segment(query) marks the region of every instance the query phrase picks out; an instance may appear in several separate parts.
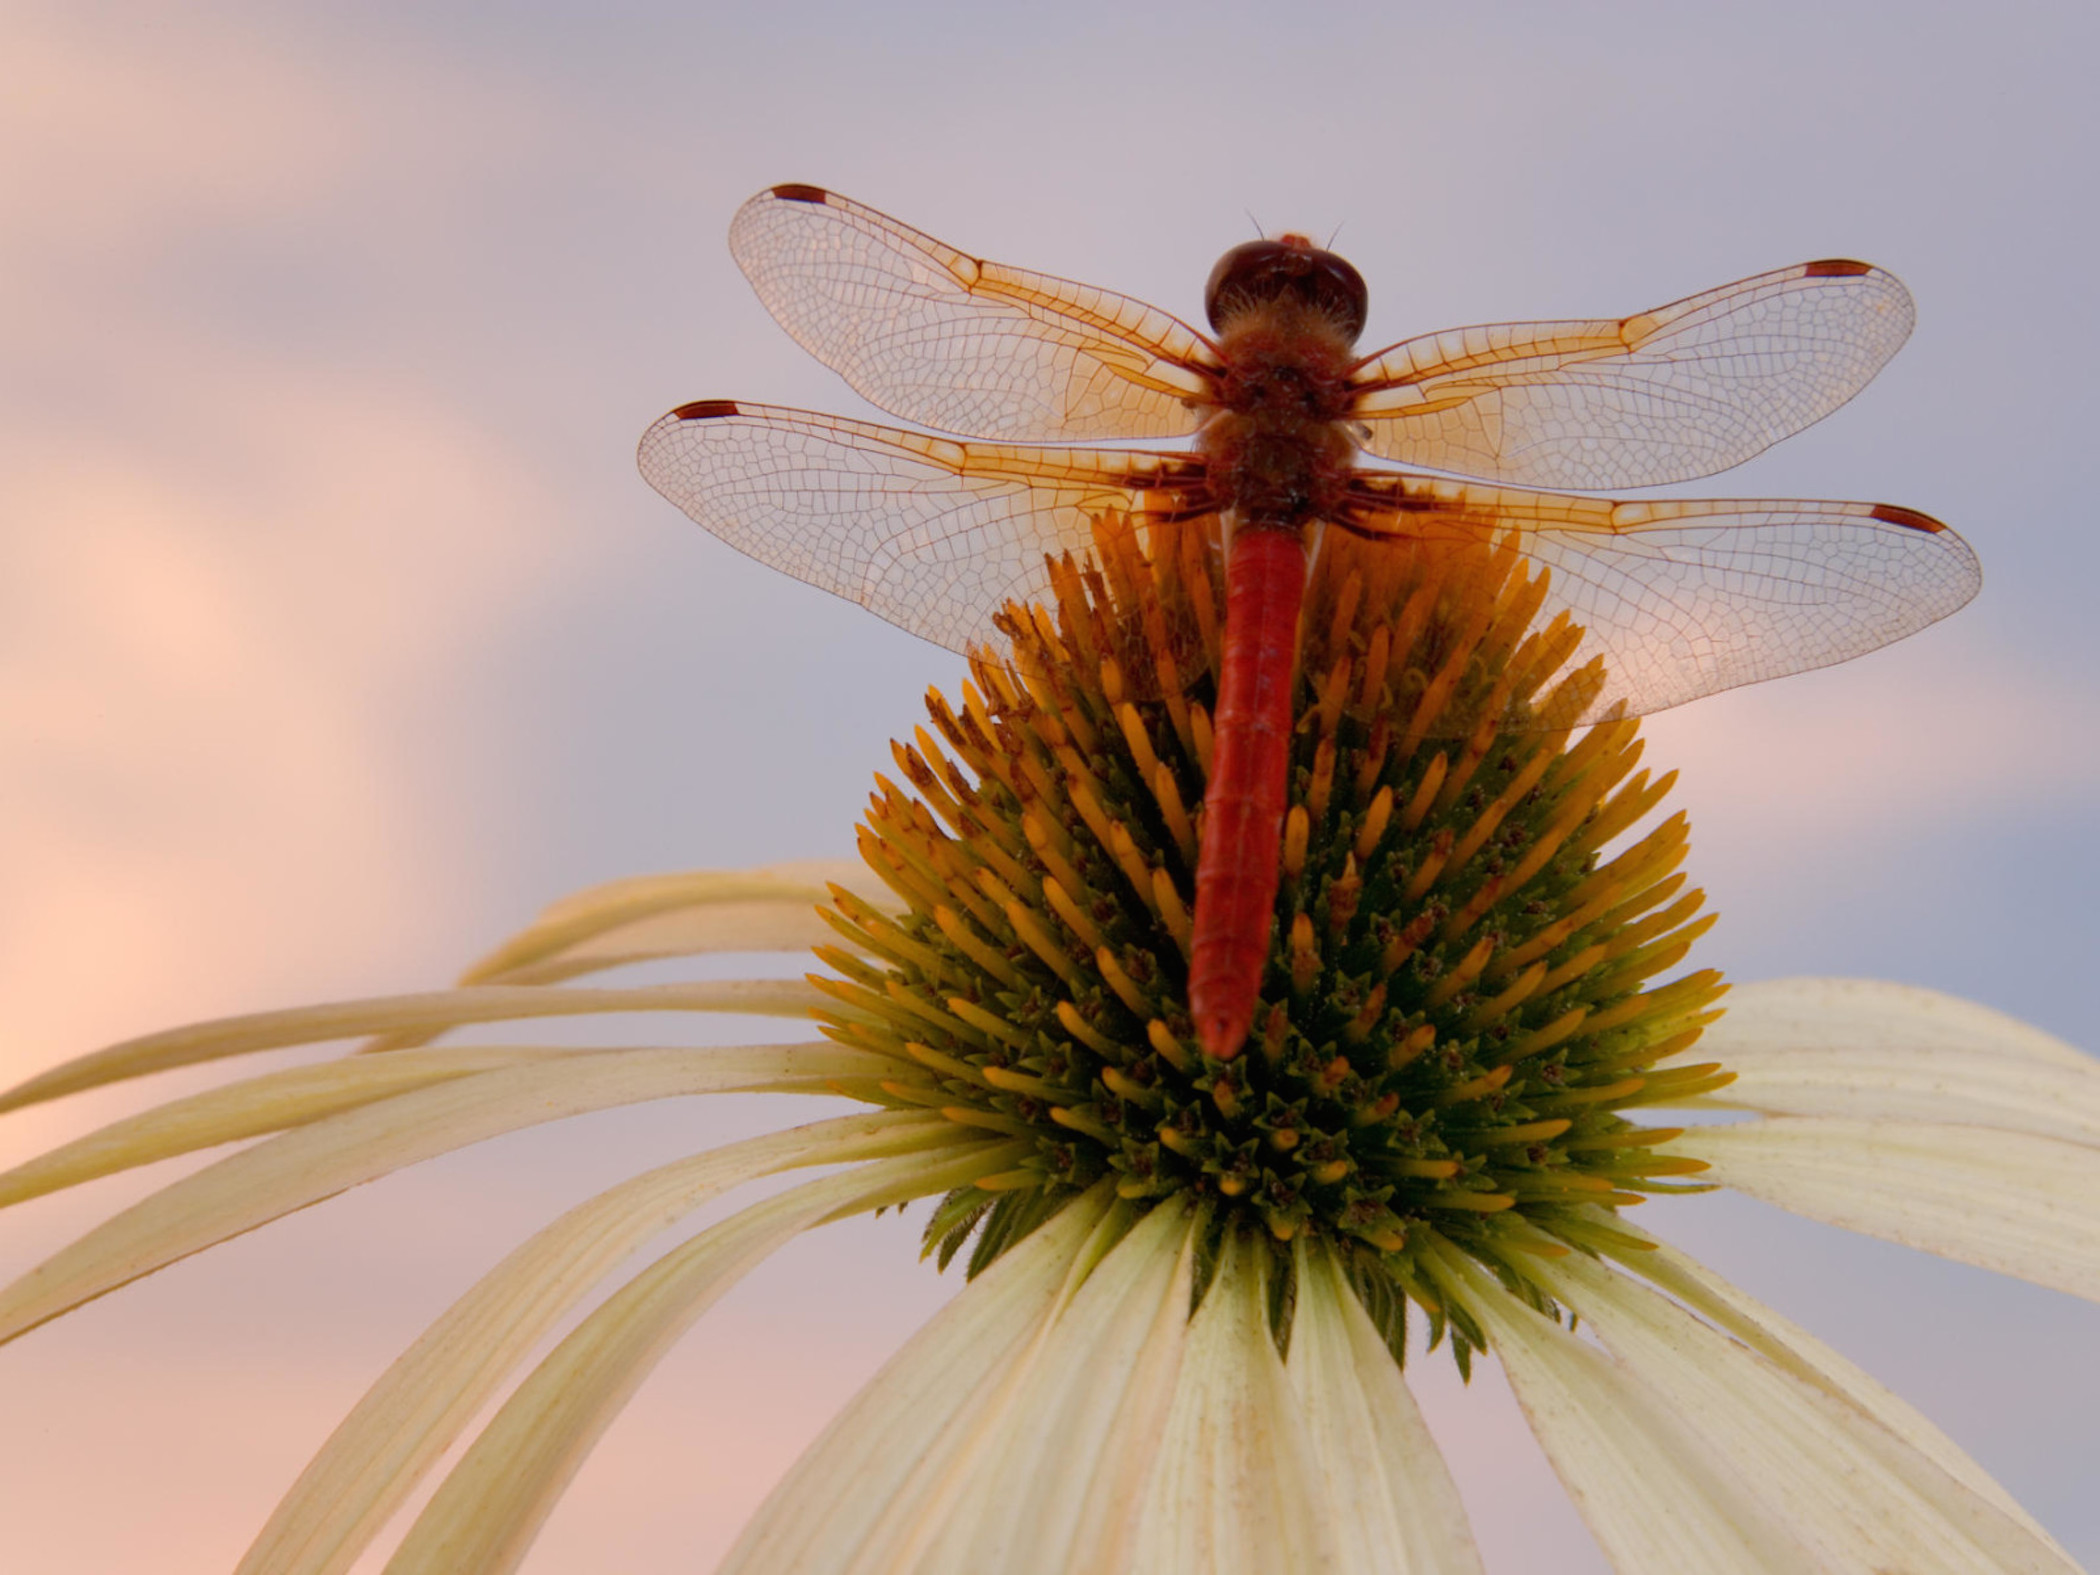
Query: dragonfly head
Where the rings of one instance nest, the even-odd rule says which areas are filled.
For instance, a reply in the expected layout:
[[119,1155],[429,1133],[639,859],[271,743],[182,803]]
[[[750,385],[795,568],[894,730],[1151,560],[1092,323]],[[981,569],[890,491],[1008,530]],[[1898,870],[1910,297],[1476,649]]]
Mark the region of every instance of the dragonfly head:
[[1227,251],[1213,268],[1205,292],[1205,312],[1214,331],[1224,332],[1227,322],[1252,306],[1288,299],[1315,308],[1333,320],[1352,344],[1361,333],[1367,317],[1367,288],[1361,274],[1341,256],[1317,247],[1303,235],[1287,234],[1279,238],[1246,242]]

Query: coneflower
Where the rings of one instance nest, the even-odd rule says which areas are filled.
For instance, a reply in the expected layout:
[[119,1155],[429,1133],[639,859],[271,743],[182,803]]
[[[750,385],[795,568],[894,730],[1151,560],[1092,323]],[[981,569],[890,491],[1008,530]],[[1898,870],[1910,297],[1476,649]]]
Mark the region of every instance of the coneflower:
[[[1184,990],[1218,604],[1210,562],[1192,543],[1148,562],[1111,528],[1096,561],[1059,568],[1054,605],[1009,608],[1009,638],[897,753],[862,828],[866,872],[682,876],[618,884],[561,904],[451,991],[235,1019],[137,1040],[59,1067],[5,1097],[10,1108],[154,1070],[295,1044],[374,1035],[358,1055],[269,1074],[135,1116],[0,1176],[5,1203],[180,1152],[262,1138],[128,1209],[0,1294],[0,1335],[11,1337],[169,1262],[413,1161],[522,1126],[625,1103],[739,1089],[849,1096],[867,1110],[705,1152],[635,1177],[571,1211],[509,1256],[417,1341],[345,1420],[256,1539],[244,1572],[345,1571],[491,1400],[512,1386],[387,1565],[397,1575],[513,1569],[586,1452],[664,1351],[743,1271],[823,1221],[927,1198],[926,1253],[971,1281],[842,1414],[761,1509],[724,1567],[739,1572],[1471,1571],[1480,1568],[1462,1508],[1401,1375],[1411,1319],[1459,1363],[1495,1358],[1600,1542],[1621,1571],[2073,1570],[2073,1562],[1977,1465],[1858,1369],[1624,1217],[1649,1194],[1731,1185],[1807,1214],[2100,1299],[2100,1069],[2037,1031],[1923,991],[1809,981],[1741,988],[1720,1022],[1718,976],[1680,970],[1706,920],[1684,874],[1686,821],[1652,818],[1670,783],[1641,770],[1634,722],[1567,731],[1604,676],[1567,665],[1582,630],[1534,620],[1544,586],[1517,556],[1460,540],[1323,548],[1305,617],[1281,889],[1260,1010],[1245,1050],[1226,1061],[1201,1052]],[[772,1014],[820,1024],[824,1039],[726,1049],[444,1045],[453,1028],[566,1014],[678,1010]],[[809,943],[821,897],[824,971],[808,981],[583,988],[570,981],[633,961]],[[739,1183],[812,1165],[834,1168],[693,1235],[615,1289],[522,1378],[523,1361],[632,1251]],[[1757,1117],[1731,1125],[1654,1125],[1651,1108],[1728,1103]]]

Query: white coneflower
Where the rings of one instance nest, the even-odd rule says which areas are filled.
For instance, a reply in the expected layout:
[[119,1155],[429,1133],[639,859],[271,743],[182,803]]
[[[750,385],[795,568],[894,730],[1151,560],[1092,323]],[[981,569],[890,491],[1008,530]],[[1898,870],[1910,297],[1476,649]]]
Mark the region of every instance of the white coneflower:
[[[978,659],[958,705],[940,699],[871,805],[860,872],[683,876],[620,883],[563,903],[448,992],[260,1015],[152,1036],[58,1067],[0,1101],[14,1107],[154,1070],[314,1041],[374,1035],[361,1054],[257,1077],[132,1117],[0,1176],[0,1203],[217,1143],[264,1139],[146,1198],[0,1293],[0,1337],[11,1337],[174,1260],[411,1162],[533,1123],[636,1101],[742,1089],[852,1096],[869,1110],[705,1152],[635,1177],[574,1209],[507,1257],[400,1358],[337,1430],[256,1539],[243,1572],[344,1571],[496,1395],[515,1384],[411,1528],[388,1570],[443,1575],[512,1569],[588,1450],[668,1346],[739,1276],[802,1230],[850,1214],[929,1197],[928,1254],[965,1261],[971,1282],[853,1401],[762,1507],[723,1567],[734,1572],[1423,1572],[1480,1568],[1457,1494],[1402,1379],[1411,1318],[1461,1365],[1491,1354],[1610,1559],[1625,1572],[2065,1570],[2076,1566],[2002,1490],[1921,1417],[1825,1346],[1622,1217],[1648,1195],[1729,1185],[1805,1214],[2100,1299],[2100,1068],[2076,1051],[1991,1013],[1918,990],[1802,981],[1724,992],[1713,973],[1673,973],[1706,922],[1685,882],[1682,816],[1630,837],[1669,787],[1641,770],[1631,721],[1569,733],[1506,726],[1595,687],[1596,671],[1559,672],[1581,631],[1530,627],[1541,589],[1514,557],[1468,547],[1358,553],[1339,542],[1311,591],[1274,953],[1250,1046],[1229,1062],[1203,1056],[1181,996],[1209,691],[1169,668],[1190,654],[1116,607],[1180,608],[1206,628],[1210,579],[1106,547],[1101,569],[1061,574],[1057,607],[1010,612],[1011,660]],[[684,1010],[814,1018],[826,1039],[727,1049],[443,1046],[452,1028],[565,1014]],[[585,988],[570,981],[636,960],[809,944],[817,896],[832,932],[812,981]],[[617,1288],[518,1383],[525,1357],[638,1247],[739,1183],[813,1165],[833,1168],[689,1238]],[[1756,1113],[1730,1125],[1650,1125],[1649,1109],[1704,1103]]]

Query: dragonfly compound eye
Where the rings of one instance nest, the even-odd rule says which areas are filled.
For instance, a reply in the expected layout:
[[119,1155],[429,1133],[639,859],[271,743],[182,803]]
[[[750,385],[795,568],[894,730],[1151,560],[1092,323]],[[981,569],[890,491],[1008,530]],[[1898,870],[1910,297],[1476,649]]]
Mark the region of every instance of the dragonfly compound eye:
[[1244,243],[1224,253],[1212,271],[1205,292],[1205,310],[1212,329],[1223,332],[1224,322],[1253,305],[1291,297],[1331,316],[1352,343],[1362,331],[1367,317],[1367,288],[1360,273],[1341,256],[1314,246],[1300,236]]

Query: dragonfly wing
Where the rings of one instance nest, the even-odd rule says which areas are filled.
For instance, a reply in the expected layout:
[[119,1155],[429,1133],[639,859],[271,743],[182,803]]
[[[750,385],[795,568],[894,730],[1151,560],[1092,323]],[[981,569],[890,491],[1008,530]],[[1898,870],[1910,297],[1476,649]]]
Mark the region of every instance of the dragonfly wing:
[[1824,501],[1688,500],[1625,502],[1420,478],[1360,475],[1357,516],[1363,533],[1435,538],[1454,534],[1490,545],[1512,544],[1550,574],[1540,620],[1564,612],[1587,632],[1573,661],[1604,660],[1607,685],[1580,721],[1656,711],[1730,688],[1841,662],[1905,637],[1958,609],[1975,595],[1982,581],[1975,554],[1956,533],[1926,515],[1894,505]]
[[855,602],[923,638],[959,651],[995,639],[994,615],[1009,600],[1041,600],[1050,585],[1044,557],[1093,549],[1093,519],[1109,509],[1145,515],[1148,498],[1200,491],[1201,461],[1187,455],[960,443],[810,412],[728,401],[682,405],[649,427],[637,455],[644,479],[706,529],[751,558]]
[[1584,488],[1638,487],[1691,479],[1733,466],[1830,413],[1864,387],[1908,336],[1915,316],[1908,293],[1894,275],[1862,263],[1836,260],[1802,264],[1743,280],[1634,317],[1612,320],[1500,324],[1448,331],[1401,343],[1361,364],[1353,379],[1362,391],[1352,414],[1367,427],[1366,447],[1382,457],[1423,467],[1532,485]]
[[906,420],[965,435],[1033,441],[1165,438],[1194,432],[1218,363],[1206,339],[1170,315],[1114,293],[976,259],[864,206],[813,186],[778,186],[747,201],[731,223],[730,249],[766,308],[793,337],[875,405]]

